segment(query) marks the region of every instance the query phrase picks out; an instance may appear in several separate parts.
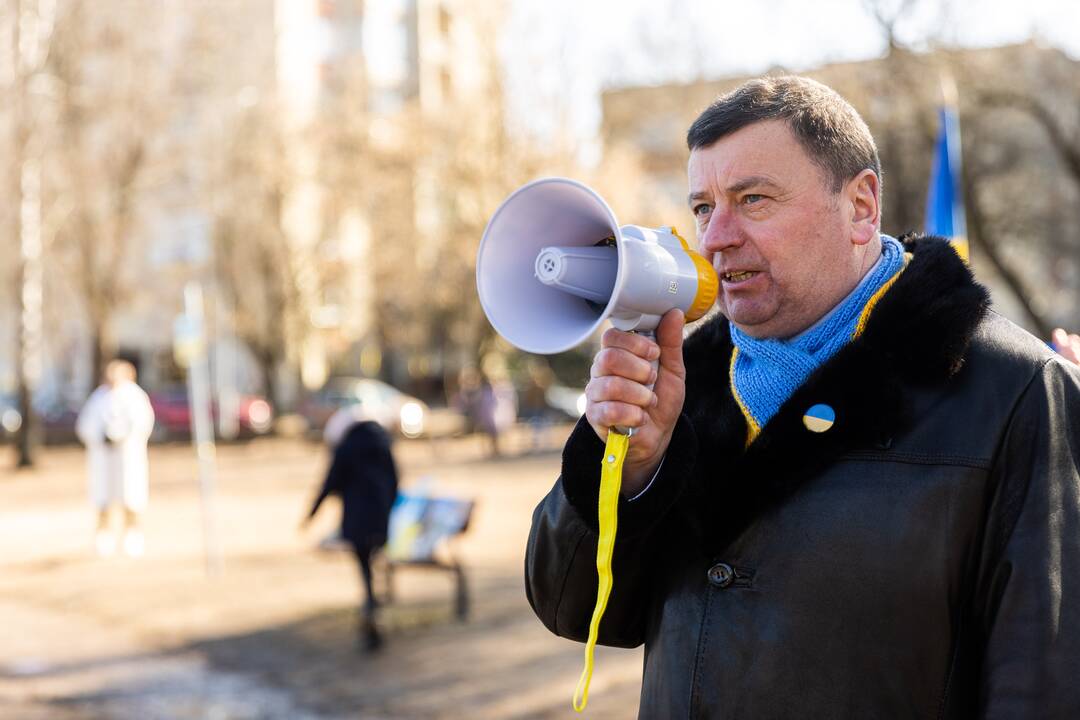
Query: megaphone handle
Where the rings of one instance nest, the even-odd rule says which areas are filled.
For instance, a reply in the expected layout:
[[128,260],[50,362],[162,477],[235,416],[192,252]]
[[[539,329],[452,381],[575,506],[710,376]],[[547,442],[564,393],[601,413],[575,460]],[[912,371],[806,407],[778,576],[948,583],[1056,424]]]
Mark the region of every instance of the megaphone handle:
[[[611,429],[616,432],[632,438],[634,428],[616,426]],[[653,330],[634,331],[635,332],[655,342],[656,336]],[[650,362],[653,370],[658,376],[659,364],[658,358]],[[646,385],[651,392],[654,389],[655,381]]]

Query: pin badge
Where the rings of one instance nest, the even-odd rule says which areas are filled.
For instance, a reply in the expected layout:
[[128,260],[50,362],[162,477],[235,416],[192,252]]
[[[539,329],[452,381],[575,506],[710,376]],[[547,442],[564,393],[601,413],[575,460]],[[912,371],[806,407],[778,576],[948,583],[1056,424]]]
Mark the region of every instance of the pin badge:
[[803,422],[807,429],[816,433],[823,433],[830,429],[834,424],[836,415],[832,407],[826,404],[816,404],[810,408],[803,416]]

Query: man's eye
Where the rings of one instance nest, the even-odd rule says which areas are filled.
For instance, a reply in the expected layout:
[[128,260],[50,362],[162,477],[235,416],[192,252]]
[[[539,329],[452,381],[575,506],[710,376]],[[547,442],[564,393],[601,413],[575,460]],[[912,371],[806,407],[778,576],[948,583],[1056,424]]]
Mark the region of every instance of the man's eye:
[[747,205],[754,204],[761,201],[765,199],[765,196],[760,194],[747,194],[742,197],[742,203]]
[[700,217],[706,214],[711,210],[711,206],[703,203],[696,205],[692,208],[692,213],[696,216]]

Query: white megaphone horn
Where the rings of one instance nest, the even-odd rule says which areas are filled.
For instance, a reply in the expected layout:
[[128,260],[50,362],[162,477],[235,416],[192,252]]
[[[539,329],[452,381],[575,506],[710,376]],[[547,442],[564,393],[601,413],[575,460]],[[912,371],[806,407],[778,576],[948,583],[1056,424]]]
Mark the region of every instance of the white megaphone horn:
[[615,327],[625,331],[653,332],[664,314],[675,307],[683,311],[687,321],[697,320],[711,308],[718,290],[718,277],[709,262],[691,249],[672,227],[650,228],[634,225],[619,226],[611,209],[599,194],[580,182],[558,177],[539,179],[516,190],[498,208],[488,223],[478,250],[477,283],[482,308],[496,331],[519,349],[547,355],[568,350],[589,338],[609,317]]

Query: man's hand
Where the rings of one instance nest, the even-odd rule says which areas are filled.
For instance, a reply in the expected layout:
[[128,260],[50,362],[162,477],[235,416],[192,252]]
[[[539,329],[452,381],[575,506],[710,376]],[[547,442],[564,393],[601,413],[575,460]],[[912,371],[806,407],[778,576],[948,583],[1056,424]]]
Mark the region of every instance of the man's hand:
[[[609,329],[602,336],[602,348],[595,358],[591,370],[591,379],[586,388],[586,418],[601,440],[606,441],[609,427],[635,428],[623,470],[622,494],[632,498],[648,483],[663,458],[685,399],[685,370],[682,353],[683,314],[678,310],[672,310],[665,315],[657,329],[655,342],[641,335]],[[654,373],[651,362],[659,357],[658,370]],[[652,392],[647,386],[656,383]]]
[[1065,358],[1076,364],[1080,364],[1080,335],[1067,333],[1063,328],[1056,328],[1052,334],[1052,343],[1055,350]]

